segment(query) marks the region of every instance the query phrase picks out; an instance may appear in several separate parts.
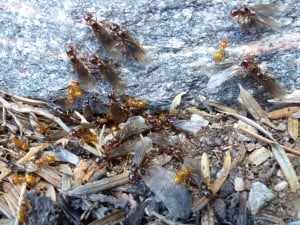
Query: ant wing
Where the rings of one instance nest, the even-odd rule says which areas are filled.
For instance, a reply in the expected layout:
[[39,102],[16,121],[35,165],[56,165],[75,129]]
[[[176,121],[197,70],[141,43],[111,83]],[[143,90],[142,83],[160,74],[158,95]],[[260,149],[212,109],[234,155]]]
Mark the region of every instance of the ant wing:
[[276,82],[275,78],[268,76],[264,76],[264,78],[262,79],[257,79],[258,83],[260,83],[264,88],[267,91],[272,95],[275,97],[280,97],[284,95],[285,94],[285,90]]
[[207,86],[207,90],[210,92],[215,92],[215,89],[223,83],[228,80],[235,76],[235,75],[241,71],[241,67],[239,65],[235,64],[230,67],[214,74],[211,76],[208,82]]
[[137,62],[142,63],[146,63],[147,59],[146,58],[146,50],[143,48],[141,46],[128,32],[126,32],[125,43],[126,41],[127,54],[131,55]]
[[115,90],[121,92],[119,93],[123,93],[127,88],[127,86],[125,82],[120,76],[120,72],[118,69],[110,67],[111,66],[106,65],[105,67],[106,68],[100,71],[100,72],[103,76],[110,84]]
[[255,13],[257,20],[257,22],[260,23],[260,24],[270,28],[277,32],[282,33],[282,30],[279,24],[274,20],[270,17],[260,13],[256,12],[256,15]]

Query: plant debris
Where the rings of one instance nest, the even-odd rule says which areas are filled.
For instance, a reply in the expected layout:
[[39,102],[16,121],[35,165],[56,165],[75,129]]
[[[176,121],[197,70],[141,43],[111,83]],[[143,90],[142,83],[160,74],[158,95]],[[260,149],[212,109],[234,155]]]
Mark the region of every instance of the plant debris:
[[[75,48],[76,44],[69,44],[66,53],[76,74],[74,80],[63,89],[65,96],[52,102],[42,102],[1,91],[0,102],[2,108],[0,138],[1,197],[0,202],[0,224],[72,224],[76,225],[119,224],[168,224],[172,225],[195,224],[265,224],[265,220],[281,224],[299,219],[294,207],[287,207],[290,199],[299,198],[300,182],[298,122],[299,114],[299,93],[284,95],[285,91],[256,61],[254,55],[220,63],[229,50],[227,39],[220,42],[214,66],[225,70],[210,75],[207,87],[213,91],[226,81],[234,78],[239,73],[252,75],[267,93],[277,97],[272,103],[293,103],[270,113],[239,83],[240,96],[237,100],[241,106],[235,108],[216,102],[208,101],[203,97],[186,103],[182,96],[189,96],[189,90],[183,91],[176,95],[168,110],[155,109],[142,99],[127,95],[128,87],[122,77],[122,71],[111,61],[104,60],[98,52],[88,56],[80,56]],[[99,43],[112,59],[119,63],[129,59],[138,63],[137,68],[148,63],[146,51],[129,31],[110,21],[97,21],[89,12],[83,18],[91,28]],[[280,27],[261,17],[253,8],[246,6],[230,14],[238,17],[238,22],[248,29],[258,22],[277,31]],[[106,93],[95,93],[100,78],[102,82],[108,82],[112,89]]]

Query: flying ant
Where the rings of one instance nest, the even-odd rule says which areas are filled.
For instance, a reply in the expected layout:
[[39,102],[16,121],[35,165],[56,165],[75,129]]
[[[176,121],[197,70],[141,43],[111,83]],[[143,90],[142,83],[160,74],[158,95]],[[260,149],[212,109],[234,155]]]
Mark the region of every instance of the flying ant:
[[[147,126],[143,117],[139,116],[133,116],[135,117],[130,117],[124,125],[116,134],[112,139],[107,141],[103,146],[104,150],[104,155],[107,156],[114,156],[112,153],[112,149],[116,153],[115,156],[118,156],[121,154],[126,153],[126,149],[135,149],[138,144],[140,140],[134,140],[130,142],[129,141],[125,142],[128,138],[135,135],[140,134],[147,129]],[[119,151],[120,150],[116,150],[122,143],[125,146],[121,146],[123,150]],[[145,142],[150,138],[145,138],[141,140]]]
[[112,23],[111,23],[109,27],[109,28],[113,33],[114,36],[116,41],[118,42],[114,45],[112,50],[117,47],[122,47],[124,55],[129,56],[133,58],[138,62],[143,63],[145,63],[146,59],[146,52],[140,45],[137,40],[136,40],[130,35],[128,31],[126,31],[122,30],[120,26],[118,24]]
[[247,70],[248,73],[255,77],[258,82],[259,83],[270,93],[275,96],[281,96],[284,94],[284,90],[277,84],[275,79],[274,78],[269,76],[264,72],[261,69],[258,63],[256,63],[252,57],[251,57],[244,59],[240,64],[240,66]]
[[66,52],[71,61],[73,67],[77,74],[80,81],[80,87],[87,91],[92,91],[96,90],[96,86],[97,86],[96,82],[96,78],[92,75],[91,76],[90,71],[83,61],[77,57],[75,47],[70,45],[68,46],[67,47]]
[[72,130],[70,134],[71,137],[76,137],[80,139],[84,142],[88,144],[92,143],[93,142],[97,141],[98,137],[96,134],[92,133],[88,127],[80,127],[80,128],[75,130],[75,129]]
[[226,47],[227,49],[228,44],[228,40],[221,40],[219,43],[219,47],[218,51],[214,54],[214,60],[218,62],[222,61],[224,57],[224,51]]
[[275,4],[266,4],[264,5],[258,5],[251,7],[247,6],[243,6],[242,8],[235,10],[234,10],[230,13],[230,17],[237,17],[238,23],[244,26],[246,30],[248,30],[254,27],[261,26],[268,27],[278,32],[282,32],[280,26],[272,19],[271,14],[275,15],[275,11],[279,9],[273,5]]
[[126,85],[122,78],[119,75],[119,71],[107,63],[98,56],[95,54],[93,54],[89,59],[90,63],[96,67],[96,68],[99,72],[110,84],[114,89],[119,91],[122,92],[126,89]]
[[162,129],[163,127],[163,125],[168,125],[168,114],[164,112],[160,112],[159,114],[154,114],[148,110],[146,111],[144,111],[143,116],[145,118],[146,122],[150,127],[152,131],[158,131]]
[[106,28],[108,25],[105,24],[105,22],[99,22],[95,20],[91,14],[88,13],[84,15],[84,20],[86,21],[87,25],[91,27],[92,28],[95,35],[99,44],[103,46],[104,47],[106,51],[111,52],[112,47],[115,45],[115,41],[114,38]]
[[261,68],[257,62],[256,63],[253,57],[249,57],[244,59],[238,64],[234,64],[229,67],[223,70],[212,75],[209,80],[207,86],[208,91],[214,91],[216,87],[220,86],[223,83],[238,74],[249,74],[253,76],[258,82],[260,84],[264,87],[265,90],[274,96],[280,96],[284,94],[285,92],[279,84],[277,84],[275,79],[267,74],[266,72],[263,72]]
[[176,177],[178,182],[179,183],[186,179],[189,179],[201,189],[201,193],[206,197],[208,197],[208,198],[212,196],[212,192],[210,189],[210,185],[211,185],[207,178],[205,178],[203,173],[201,171],[201,163],[197,160],[193,158],[188,157],[184,157],[184,164],[185,168],[177,173],[178,177],[176,175],[175,180],[176,183]]
[[148,137],[152,139],[153,143],[157,145],[163,153],[174,156],[175,157],[178,159],[182,159],[184,157],[185,153],[185,151],[178,146],[176,145],[178,144],[174,143],[168,138],[157,133],[152,133],[148,134]]
[[128,31],[122,30],[120,26],[116,23],[104,22],[99,22],[94,19],[91,14],[85,14],[84,18],[87,24],[87,25],[91,26],[94,32],[99,43],[112,55],[118,60],[122,59],[124,56],[131,57],[140,63],[146,63],[146,52],[140,45],[138,41],[134,39]]

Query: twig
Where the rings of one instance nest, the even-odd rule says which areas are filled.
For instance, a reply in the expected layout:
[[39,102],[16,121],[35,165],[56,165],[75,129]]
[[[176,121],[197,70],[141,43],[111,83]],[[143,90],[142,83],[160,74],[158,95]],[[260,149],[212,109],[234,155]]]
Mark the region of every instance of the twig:
[[47,110],[35,107],[28,105],[22,105],[15,103],[10,103],[0,96],[0,101],[3,105],[5,108],[21,113],[32,113],[43,116],[53,121],[59,125],[62,129],[69,133],[71,130],[61,119],[48,112]]
[[154,216],[165,223],[169,225],[192,225],[190,224],[185,224],[175,221],[170,220],[166,218],[162,215],[161,215],[153,210],[151,207],[152,206],[147,206],[145,209],[146,212],[147,210],[147,214]]
[[294,149],[281,145],[278,143],[269,139],[265,138],[260,135],[253,132],[245,128],[240,127],[239,129],[245,133],[250,135],[257,139],[262,141],[268,144],[277,144],[279,145],[288,152],[296,155],[300,156],[300,151],[298,151]]

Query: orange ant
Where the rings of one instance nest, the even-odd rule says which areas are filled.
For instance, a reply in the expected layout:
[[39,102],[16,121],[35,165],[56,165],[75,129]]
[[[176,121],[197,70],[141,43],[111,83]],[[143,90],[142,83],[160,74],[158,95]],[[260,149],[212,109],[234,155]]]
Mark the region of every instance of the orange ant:
[[26,141],[22,141],[22,140],[16,137],[15,136],[12,140],[16,147],[24,151],[28,151],[29,150],[29,146],[27,142]]
[[174,180],[176,184],[179,184],[183,182],[184,181],[186,181],[191,177],[192,173],[190,169],[189,168],[185,168],[181,170],[177,173],[176,174],[176,175]]
[[35,176],[28,174],[26,176],[18,175],[14,175],[12,178],[13,185],[14,183],[15,185],[18,184],[27,183],[28,185],[32,185],[36,184],[37,181]]
[[74,102],[75,98],[82,97],[83,94],[79,87],[78,82],[72,82],[70,86],[70,90],[69,91],[67,100],[70,105],[72,105]]
[[41,158],[34,161],[35,164],[40,167],[46,165],[53,164],[56,160],[55,156],[51,155],[46,155]]
[[224,52],[225,48],[227,48],[229,42],[226,40],[221,40],[219,43],[219,48],[217,52],[215,53],[214,58],[215,61],[220,62],[224,57]]

